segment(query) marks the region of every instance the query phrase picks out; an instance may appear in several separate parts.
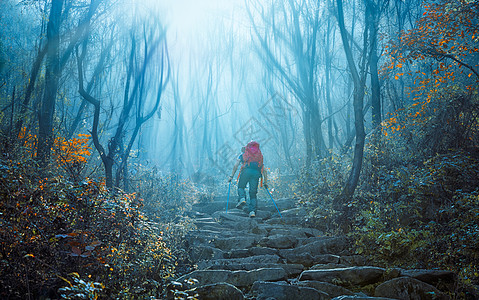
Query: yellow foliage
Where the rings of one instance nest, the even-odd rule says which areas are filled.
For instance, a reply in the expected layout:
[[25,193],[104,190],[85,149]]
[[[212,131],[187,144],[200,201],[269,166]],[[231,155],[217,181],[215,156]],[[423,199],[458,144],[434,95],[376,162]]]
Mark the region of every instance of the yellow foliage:
[[[89,145],[91,135],[87,134],[78,134],[78,137],[67,139],[61,136],[56,136],[52,148],[52,156],[53,160],[63,167],[70,166],[81,165],[86,163],[88,158],[91,154],[91,148]],[[36,156],[37,136],[28,132],[24,126],[19,134],[18,139],[22,141],[22,145],[33,157]]]

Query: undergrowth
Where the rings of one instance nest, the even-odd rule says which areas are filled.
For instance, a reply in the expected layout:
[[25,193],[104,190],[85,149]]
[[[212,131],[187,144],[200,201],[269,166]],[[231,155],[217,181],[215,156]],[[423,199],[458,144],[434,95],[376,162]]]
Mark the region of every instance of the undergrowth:
[[[182,249],[183,237],[192,226],[181,210],[190,200],[181,197],[182,190],[187,185],[173,179],[159,179],[151,177],[150,181],[163,180],[164,184],[155,186],[150,192],[158,197],[145,201],[135,193],[113,192],[105,190],[104,182],[88,178],[75,182],[55,171],[48,175],[39,172],[35,161],[27,157],[20,161],[0,160],[0,193],[0,299],[38,299],[42,298],[71,299],[89,298],[145,299],[151,296],[161,297],[169,280],[178,270],[178,265],[187,266],[188,258]],[[170,201],[166,209],[166,200]]]
[[479,257],[479,132],[479,109],[477,93],[464,94],[456,89],[451,89],[435,95],[434,101],[425,106],[411,106],[396,114],[392,120],[384,123],[382,132],[371,134],[368,138],[361,177],[355,195],[343,209],[348,211],[348,219],[337,219],[342,212],[334,206],[335,197],[340,194],[343,178],[350,168],[345,161],[332,154],[330,158],[319,161],[310,169],[303,171],[296,188],[301,204],[310,208],[307,220],[313,226],[333,234],[344,233],[337,231],[344,221],[349,229],[347,235],[354,243],[352,252],[369,258],[373,264],[389,268],[395,267],[451,270],[456,273],[462,286],[479,285],[479,268],[477,264]]
[[375,262],[385,266],[400,266],[410,268],[440,268],[454,271],[465,284],[479,284],[479,270],[475,263],[479,257],[478,245],[479,223],[479,161],[463,153],[451,153],[436,156],[424,162],[422,166],[399,166],[390,170],[380,183],[381,189],[375,194],[359,192],[368,201],[363,201],[357,215],[352,236],[356,242],[354,251],[358,254],[364,254],[373,258]]

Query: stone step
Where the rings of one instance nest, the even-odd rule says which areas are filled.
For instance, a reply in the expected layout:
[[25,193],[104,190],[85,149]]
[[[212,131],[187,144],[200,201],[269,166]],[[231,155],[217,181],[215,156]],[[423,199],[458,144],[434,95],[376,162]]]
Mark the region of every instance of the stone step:
[[376,267],[365,266],[363,267],[354,267],[333,269],[315,270],[309,270],[305,271],[300,275],[299,280],[310,280],[326,282],[331,283],[335,283],[340,282],[342,286],[363,286],[379,282],[383,277],[385,273],[385,269]]
[[304,270],[304,266],[300,264],[266,263],[260,263],[258,264],[230,264],[226,266],[213,265],[207,268],[214,270],[214,269],[233,270],[233,271],[238,270],[243,270],[248,271],[263,268],[282,268],[286,271],[288,278],[297,278]]
[[302,299],[317,300],[323,300],[330,299],[329,295],[323,292],[321,292],[313,288],[300,286],[291,285],[285,282],[274,282],[256,281],[253,285],[251,289],[250,293],[255,299],[260,300],[272,299],[279,300]]
[[[213,202],[194,204],[194,211],[189,213],[197,229],[189,232],[185,238],[188,243],[191,262],[196,264],[197,270],[178,278],[184,285],[181,297],[198,297],[202,299],[315,299],[358,300],[401,299],[407,296],[411,299],[420,299],[422,295],[435,295],[439,299],[449,299],[443,292],[455,290],[456,276],[453,272],[437,270],[406,270],[398,268],[386,271],[382,268],[371,266],[365,257],[350,254],[347,238],[340,236],[325,236],[320,230],[302,227],[307,213],[305,208],[296,206],[296,200],[279,198],[276,202],[281,212],[281,218],[270,198],[259,199],[256,217],[250,219],[247,208],[235,209],[236,197],[230,197],[226,213],[226,197],[216,197]],[[365,286],[368,294],[351,292],[360,290]],[[191,277],[195,280],[185,281]]]
[[[273,198],[276,203],[280,208],[283,207],[283,209],[291,208],[296,206],[297,200],[290,198],[277,198],[276,195],[272,194]],[[212,201],[206,202],[207,203],[216,203],[214,202],[224,203],[225,208],[226,207],[227,197],[227,195],[220,195],[222,196],[217,196],[213,197]],[[272,202],[270,197],[262,197],[262,196],[258,194],[258,203],[260,202],[264,203],[265,206],[274,206],[273,202]],[[232,203],[236,205],[238,198],[238,197],[235,191],[235,193],[230,193],[229,204]],[[249,195],[247,195],[247,198],[249,198]]]
[[253,218],[252,217],[249,221],[241,222],[236,222],[225,220],[224,220],[220,222],[224,227],[229,229],[229,230],[237,232],[238,235],[241,235],[245,233],[260,235],[262,237],[268,236],[268,232],[263,223]]
[[215,247],[224,251],[230,251],[234,249],[244,249],[252,247],[257,244],[260,238],[257,236],[237,236],[239,237],[223,238],[218,238],[213,241],[213,243]]
[[235,235],[235,236],[239,233],[234,230],[236,229],[232,227],[227,224],[225,224],[215,223],[217,224],[205,225],[200,228],[204,230],[215,231],[220,231],[222,236],[229,235]]
[[214,284],[216,283],[225,282],[233,285],[237,287],[251,287],[256,280],[271,281],[279,281],[287,279],[287,272],[282,268],[263,268],[249,271],[239,270],[241,271],[219,270],[196,270],[177,279],[180,282],[190,279],[195,279],[202,285]]
[[217,237],[218,236],[206,235],[207,234],[201,235],[196,235],[189,233],[189,234],[185,236],[185,242],[186,240],[188,246],[191,247],[193,247],[201,245],[212,245],[212,243]]
[[206,227],[211,228],[216,228],[216,226],[219,230],[221,227],[219,223],[213,220],[214,221],[196,221],[192,222],[196,225],[197,228],[202,228]]
[[351,296],[355,294],[351,291],[345,288],[331,283],[319,281],[298,281],[300,282],[296,282],[296,285],[300,286],[313,288],[320,291],[324,292],[328,294],[330,298],[333,298],[341,296]]
[[[244,298],[243,294],[240,289],[237,288],[233,285],[226,283],[217,283],[213,284],[201,286],[194,289],[190,299],[218,300],[243,300]],[[196,294],[199,297],[195,297]]]
[[204,285],[199,285],[199,282],[195,280],[183,280],[182,282],[176,281],[172,281],[167,287],[167,300],[182,299],[193,299],[216,300],[243,300],[244,296],[241,290],[230,284],[223,282]]
[[216,220],[212,218],[212,217],[204,215],[205,216],[200,217],[196,217],[193,221],[194,223],[199,222],[213,222]]
[[340,255],[347,247],[346,239],[342,237],[324,237],[320,239],[302,246],[291,249],[281,249],[279,253],[281,257],[285,258],[289,261],[292,262],[295,258],[305,254],[310,254],[308,255],[315,256],[325,254],[330,254],[332,253]]
[[[199,269],[206,269],[212,266],[226,267],[229,265],[253,264],[276,263],[281,263],[282,259],[276,255],[259,255],[255,256],[252,256],[240,258],[213,259],[201,261],[197,263]],[[261,267],[255,268],[257,269]]]
[[[195,212],[197,212],[211,215],[215,212],[226,212],[226,198],[227,197],[223,198],[215,198],[215,201],[211,202],[203,203],[197,203],[193,204],[192,209]],[[279,199],[275,201],[277,206],[280,211],[290,210],[296,206],[296,200],[292,199]],[[274,203],[269,199],[259,199],[257,203],[257,209],[272,212],[277,212]],[[228,207],[228,212],[234,209],[237,203],[236,199],[229,198]]]
[[279,234],[288,235],[293,235],[300,239],[324,236],[324,233],[319,230],[312,228],[306,228],[298,227],[286,226],[288,227],[282,226],[276,226],[268,225],[269,227],[269,235],[275,235]]
[[208,216],[207,214],[196,211],[190,210],[192,211],[189,211],[185,213],[186,215],[187,216],[193,219],[205,217],[209,217]]
[[[414,278],[432,285],[436,285],[440,283],[449,283],[457,281],[457,276],[454,272],[446,270],[434,270],[416,269],[408,270],[397,268],[394,270],[397,271],[399,276],[405,276]],[[452,286],[447,287],[452,289]]]
[[217,237],[221,235],[224,235],[224,231],[219,230],[219,228],[211,229],[206,229],[202,228],[200,229],[196,229],[191,231],[186,235],[191,235],[198,236],[196,235],[207,236],[213,236]]
[[299,238],[298,241],[298,247],[307,245],[315,242],[324,240],[326,238],[330,238],[330,236],[326,236],[322,235],[323,236],[318,236],[306,238]]
[[229,211],[227,213],[223,211],[213,212],[212,217],[222,221],[242,222],[248,220],[246,219],[254,220],[258,222],[260,222],[268,219],[272,217],[272,213],[268,211],[259,210],[256,212],[256,216],[253,218],[249,218],[249,213],[245,210],[234,209]]
[[302,221],[303,220],[299,217],[295,216],[291,217],[292,216],[286,217],[273,216],[273,217],[267,220],[265,220],[265,223],[271,225],[296,225],[301,223]]
[[281,257],[285,259],[289,263],[297,264],[301,264],[308,268],[312,267],[313,265],[317,265],[321,263],[323,259],[321,255],[312,255],[309,253],[298,253],[300,254],[296,254],[288,255],[280,254]]
[[227,213],[223,211],[221,211],[215,212],[211,215],[220,222],[224,223],[224,221],[237,222],[237,223],[254,222],[258,222],[259,218],[251,218],[245,213],[239,210],[235,209],[236,210],[230,211]]
[[208,245],[197,245],[193,247],[192,247],[189,252],[190,258],[193,262],[196,262],[208,260],[223,259],[225,256],[225,252],[221,250],[214,247],[212,247]]
[[265,247],[252,247],[248,249],[234,249],[230,251],[225,254],[225,258],[241,258],[259,255],[278,255],[278,249],[269,248]]
[[277,234],[275,235],[270,235],[266,237],[263,238],[259,243],[260,246],[279,249],[287,249],[294,248],[298,243],[298,239],[296,236],[290,235]]
[[399,277],[385,282],[377,286],[374,295],[380,297],[397,299],[403,295],[408,295],[408,299],[450,299],[449,296],[439,290],[435,287],[429,284],[414,278],[410,277]]
[[[392,300],[401,299],[399,298],[391,298],[379,297],[367,296],[366,294],[362,293],[356,293],[358,294],[350,295],[342,295],[334,298],[331,300]],[[406,298],[409,299],[423,299],[421,298]],[[433,299],[437,299],[435,298],[430,298]]]

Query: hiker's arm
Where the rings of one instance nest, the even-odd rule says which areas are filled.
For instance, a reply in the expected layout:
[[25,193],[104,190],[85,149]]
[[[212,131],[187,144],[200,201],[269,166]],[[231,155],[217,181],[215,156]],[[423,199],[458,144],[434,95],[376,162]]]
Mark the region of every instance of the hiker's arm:
[[268,179],[267,175],[267,171],[265,167],[264,166],[262,171],[263,181],[263,185],[267,186]]
[[240,164],[240,160],[238,158],[233,168],[232,174],[229,178],[228,180],[230,183],[233,178]]

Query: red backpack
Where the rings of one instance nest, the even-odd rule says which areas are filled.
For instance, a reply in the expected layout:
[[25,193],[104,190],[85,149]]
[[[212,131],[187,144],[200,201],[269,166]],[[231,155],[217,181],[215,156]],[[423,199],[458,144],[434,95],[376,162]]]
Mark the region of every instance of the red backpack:
[[263,165],[263,156],[260,149],[259,148],[259,143],[258,143],[254,141],[250,141],[245,148],[245,151],[243,155],[244,167],[251,167],[256,168],[262,171]]

